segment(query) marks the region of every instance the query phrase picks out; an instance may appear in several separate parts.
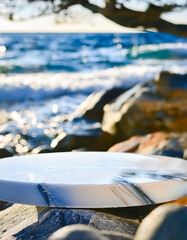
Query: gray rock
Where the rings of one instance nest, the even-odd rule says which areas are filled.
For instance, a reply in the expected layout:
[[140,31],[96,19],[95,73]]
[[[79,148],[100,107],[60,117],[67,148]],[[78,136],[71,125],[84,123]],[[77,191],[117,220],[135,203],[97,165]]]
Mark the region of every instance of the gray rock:
[[129,220],[117,217],[113,215],[101,213],[97,212],[99,213],[93,215],[89,223],[89,225],[94,227],[100,230],[115,231],[113,232],[123,233],[130,234],[128,235],[134,236],[138,227],[139,223],[137,221],[133,220]]
[[49,236],[49,240],[79,240],[77,239],[86,240],[108,240],[108,238],[104,236],[101,235],[100,231],[97,230],[91,227],[84,225],[71,225],[73,226],[69,226],[62,228],[54,233],[50,238]]
[[72,225],[60,229],[54,233],[49,237],[49,240],[73,240],[80,240],[78,239],[85,240],[127,240],[131,240],[132,238],[130,235],[117,233],[118,232],[113,232],[99,231],[92,227],[84,225]]
[[[0,212],[0,219],[1,229],[0,238],[4,240],[11,240],[13,239],[26,240],[30,239],[35,240],[42,239],[46,239],[59,229],[66,226],[76,224],[82,224],[90,226],[95,228],[99,230],[105,231],[103,236],[107,235],[106,236],[110,239],[118,239],[115,237],[120,237],[119,239],[123,239],[122,237],[126,237],[125,239],[131,239],[135,233],[138,227],[139,222],[117,217],[111,215],[89,210],[79,210],[57,209],[39,208],[38,213],[40,216],[38,221],[36,207],[31,206],[27,206],[16,204],[11,207],[5,210]],[[109,238],[108,235],[112,235]]]
[[17,234],[24,229],[27,229],[28,226],[36,222],[37,222],[38,216],[38,215],[36,207],[18,204],[10,205],[12,204],[8,204],[3,209],[5,210],[0,211],[0,239],[3,240],[10,240],[17,239],[15,235],[16,234]]
[[71,114],[70,118],[71,120],[77,118],[81,117],[89,120],[96,121],[101,121],[103,117],[104,110],[103,109],[106,104],[110,102],[121,94],[128,89],[120,88],[114,88],[109,90],[103,91],[99,91],[95,92],[88,96],[88,97],[78,108],[75,112]]
[[155,210],[145,218],[138,229],[138,230],[135,236],[135,240],[183,240],[187,239],[187,208],[185,207],[181,207],[180,205],[176,204],[169,204],[167,205],[163,205]]
[[102,235],[107,237],[107,239],[112,240],[132,240],[134,239],[133,236],[127,235],[129,234],[114,232],[109,231],[107,232],[105,231],[101,231]]

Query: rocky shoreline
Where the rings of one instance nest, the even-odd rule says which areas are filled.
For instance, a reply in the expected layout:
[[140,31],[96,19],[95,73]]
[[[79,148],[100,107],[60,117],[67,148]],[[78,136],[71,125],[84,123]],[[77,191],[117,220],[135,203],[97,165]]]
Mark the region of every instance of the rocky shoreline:
[[[106,151],[110,148],[110,151],[138,152],[136,153],[163,155],[167,156],[185,158],[186,160],[187,138],[187,75],[172,74],[168,72],[161,72],[153,81],[137,85],[130,89],[116,88],[106,91],[94,92],[81,104],[75,112],[68,116],[57,116],[49,120],[54,126],[57,126],[61,122],[69,124],[77,122],[81,119],[88,122],[90,127],[84,128],[84,122],[82,128],[75,127],[72,133],[67,133],[60,127],[53,127],[44,130],[39,128],[40,135],[36,136],[26,123],[23,128],[19,127],[10,131],[15,117],[16,112],[10,116],[5,114],[1,119],[0,138],[0,158],[16,155],[42,153],[50,152],[77,151]],[[125,148],[111,148],[114,144],[122,142],[120,146],[125,143]],[[133,146],[137,144],[139,147],[133,151]],[[152,147],[148,150],[148,145],[152,145]]]
[[[159,207],[154,210],[142,220],[141,218],[137,219],[122,218],[117,216],[92,210],[70,209],[51,209],[25,205],[16,204],[3,207],[0,212],[0,239],[5,240],[14,240],[12,239],[26,240],[30,239],[35,240],[43,239],[54,240],[69,240],[67,239],[76,240],[81,239],[86,240],[90,239],[97,240],[144,240],[185,240],[187,236],[186,226],[187,228],[187,208],[183,205],[187,203],[186,198],[179,203],[175,203],[165,204]],[[124,208],[122,211],[126,211]]]
[[[67,122],[77,121],[81,118],[92,123],[90,128],[79,130],[75,129],[73,133],[69,134],[60,129],[50,129],[38,139],[38,145],[33,143],[31,135],[34,139],[34,135],[28,131],[11,131],[7,130],[7,123],[13,121],[9,115],[5,115],[0,121],[1,125],[0,132],[0,158],[8,157],[16,155],[44,153],[49,152],[78,151],[98,151],[121,152],[129,152],[143,154],[161,155],[180,158],[187,159],[187,75],[172,74],[167,72],[161,72],[153,81],[141,84],[129,89],[118,88],[94,93],[88,97],[74,113],[67,117],[59,116],[52,119],[54,125],[60,121]],[[124,239],[145,240],[182,240],[187,239],[187,207],[187,200],[186,197],[179,203],[174,203],[158,207],[143,220],[140,215],[135,218],[132,212],[125,218],[117,217],[108,213],[102,213],[94,211],[83,210],[47,209],[40,211],[36,207],[16,204],[12,205],[4,202],[0,202],[0,239],[48,239],[52,240],[63,239],[99,239],[103,240],[112,239],[120,240]],[[150,210],[145,213],[144,217],[151,211]],[[75,226],[72,224],[84,224]],[[52,234],[59,229],[58,233]],[[40,216],[38,221],[38,213]]]

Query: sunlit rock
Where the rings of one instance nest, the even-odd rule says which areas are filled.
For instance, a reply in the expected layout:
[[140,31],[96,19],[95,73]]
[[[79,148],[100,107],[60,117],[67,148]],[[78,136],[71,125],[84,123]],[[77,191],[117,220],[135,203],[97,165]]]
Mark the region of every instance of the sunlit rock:
[[185,158],[185,151],[187,148],[187,132],[180,133],[176,133],[172,132],[173,133],[161,132],[156,132],[154,133],[142,136],[134,136],[127,140],[116,144],[107,151],[112,152],[130,152],[142,154],[152,155],[154,154],[159,155],[163,155],[172,157],[176,157]]
[[[175,74],[175,79],[177,83],[174,85],[172,85],[172,92],[174,95],[171,94],[169,100],[164,94],[160,94],[160,90],[158,90],[158,85],[160,89],[164,89],[164,85],[161,79],[165,73],[160,75],[159,79],[158,81],[158,76],[155,81],[151,82],[139,87],[137,86],[121,95],[112,103],[105,106],[104,111],[104,116],[102,126],[103,130],[110,133],[115,136],[119,139],[126,139],[132,136],[137,135],[141,135],[146,134],[157,131],[176,131],[183,132],[187,130],[187,107],[186,100],[184,96],[187,92],[186,87],[183,88],[185,75],[182,78],[180,74],[177,82],[177,75]],[[166,74],[173,79],[173,75]],[[183,83],[177,85],[178,81]],[[176,94],[181,91],[183,94]],[[168,88],[171,89],[168,83]],[[167,87],[165,91],[168,91]],[[169,83],[169,79],[167,78]]]

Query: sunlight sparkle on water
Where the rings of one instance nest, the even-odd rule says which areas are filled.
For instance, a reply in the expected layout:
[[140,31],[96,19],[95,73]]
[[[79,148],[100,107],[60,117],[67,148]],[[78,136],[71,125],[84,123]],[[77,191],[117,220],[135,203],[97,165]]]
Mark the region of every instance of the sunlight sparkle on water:
[[2,53],[2,54],[6,52],[6,46],[0,46],[0,53]]

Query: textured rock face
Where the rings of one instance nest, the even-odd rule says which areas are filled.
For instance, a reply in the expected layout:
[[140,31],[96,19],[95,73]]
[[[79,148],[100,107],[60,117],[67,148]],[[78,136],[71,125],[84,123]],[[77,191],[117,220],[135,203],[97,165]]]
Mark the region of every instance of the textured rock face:
[[[82,224],[91,226],[99,230],[110,231],[114,231],[116,233],[111,233],[114,237],[108,239],[123,239],[125,238],[116,238],[116,236],[123,237],[129,236],[125,239],[130,239],[134,236],[137,229],[139,225],[139,222],[135,220],[130,220],[113,216],[112,215],[86,210],[70,210],[56,209],[50,210],[45,208],[41,211],[39,208],[39,214],[40,216],[38,221],[38,212],[35,206],[31,206],[16,204],[0,212],[0,239],[7,240],[17,239],[22,240],[26,240],[30,239],[35,240],[47,239],[53,233],[59,229],[66,226],[76,224]],[[101,235],[102,238],[105,235],[110,235],[111,232],[106,232],[103,236]],[[100,233],[100,231],[96,231],[96,233]]]
[[[119,139],[127,139],[135,135],[141,135],[146,134],[157,131],[187,131],[187,107],[186,100],[187,92],[185,81],[187,81],[187,75],[182,76],[180,75],[174,75],[167,73],[161,73],[160,76],[155,79],[155,81],[146,84],[133,93],[134,94],[129,95],[129,91],[133,92],[132,89],[121,95],[111,104],[106,105],[104,109],[104,116],[102,126],[103,130],[110,133],[114,135]],[[166,90],[164,88],[165,84],[167,86]],[[165,94],[166,91],[168,94]]]
[[0,239],[5,240],[26,240],[30,239],[35,240],[61,240],[69,239],[73,240],[76,239],[115,240],[182,240],[187,239],[187,208],[183,206],[186,204],[186,197],[179,201],[179,203],[166,204],[157,208],[144,219],[139,226],[139,221],[126,219],[103,213],[89,210],[54,209],[50,210],[49,208],[38,208],[31,206],[16,204],[4,210],[0,211]]
[[181,207],[180,205],[174,204],[170,204],[168,205],[164,205],[158,208],[145,218],[141,224],[136,234],[135,239],[136,240],[182,240],[187,239],[187,207]]
[[70,119],[79,118],[77,117],[82,117],[89,120],[96,121],[102,121],[104,111],[103,110],[104,106],[108,103],[110,102],[121,94],[128,89],[118,88],[114,88],[106,91],[103,91],[95,92],[88,96],[88,97],[78,108],[70,117]]
[[118,143],[111,147],[108,151],[111,152],[129,152],[142,154],[153,155],[163,155],[173,157],[186,158],[185,151],[186,153],[187,145],[187,132],[181,133],[176,133],[158,132],[154,132],[156,133],[149,134],[145,136],[136,136],[132,137],[128,140]]
[[21,204],[16,204],[12,206],[7,208],[4,210],[0,211],[0,239],[5,240],[10,240],[17,239],[15,235],[24,229],[25,229],[30,225],[36,222],[38,218],[38,215],[36,207],[32,206],[20,205]]

